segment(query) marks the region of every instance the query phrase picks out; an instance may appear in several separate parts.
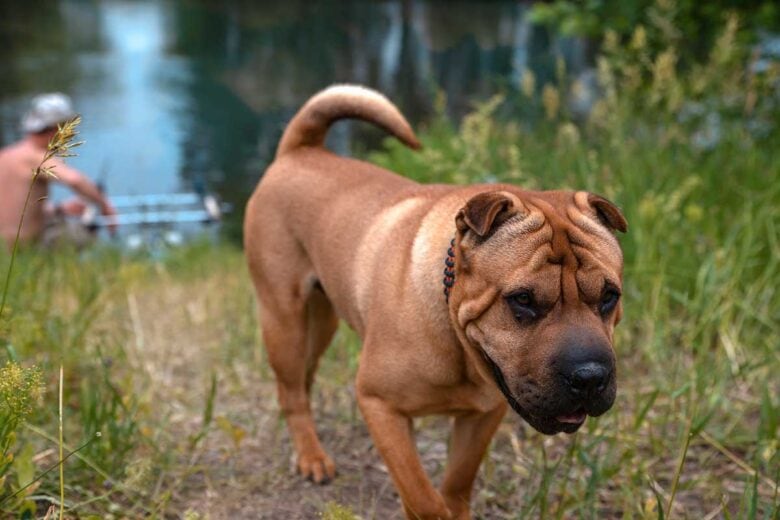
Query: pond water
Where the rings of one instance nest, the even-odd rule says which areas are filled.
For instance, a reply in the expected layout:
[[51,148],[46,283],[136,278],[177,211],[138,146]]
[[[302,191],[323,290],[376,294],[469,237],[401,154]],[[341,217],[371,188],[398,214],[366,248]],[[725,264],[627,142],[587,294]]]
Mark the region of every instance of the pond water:
[[[236,223],[245,200],[271,158],[286,121],[311,94],[334,82],[357,82],[377,88],[397,103],[414,125],[430,118],[437,88],[446,92],[449,114],[457,119],[477,100],[518,85],[524,70],[533,70],[540,84],[553,75],[556,56],[563,56],[573,71],[585,69],[587,47],[577,41],[557,37],[528,23],[528,4],[511,1],[322,1],[288,0],[284,2],[193,0],[164,1],[66,0],[19,1],[0,0],[0,141],[4,145],[20,137],[18,122],[33,94],[60,90],[72,96],[79,112],[83,115],[82,137],[87,143],[70,162],[104,184],[110,196],[188,191],[200,181],[236,206]],[[380,135],[361,125],[338,124],[329,144],[340,153],[349,153],[353,142],[376,144]]]

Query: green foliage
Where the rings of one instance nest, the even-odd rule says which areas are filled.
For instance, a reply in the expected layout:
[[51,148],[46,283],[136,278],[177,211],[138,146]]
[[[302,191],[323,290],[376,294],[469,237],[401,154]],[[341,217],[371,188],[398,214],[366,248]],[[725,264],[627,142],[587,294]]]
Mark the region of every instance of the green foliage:
[[127,463],[139,441],[139,426],[136,418],[138,401],[133,394],[127,393],[111,379],[111,371],[106,359],[101,356],[102,362],[93,364],[91,368],[92,377],[82,379],[79,398],[79,412],[83,438],[88,439],[99,434],[83,451],[85,457],[100,464],[105,471],[113,475],[122,475]]
[[29,417],[41,400],[43,390],[41,371],[34,367],[26,368],[9,361],[0,370],[0,501],[8,494],[13,494],[16,488],[7,479],[10,469],[14,467],[20,480],[19,487],[26,483],[25,479],[29,472],[30,460],[29,445],[25,445],[19,450],[20,454],[15,456],[13,449],[17,443],[18,431],[23,422]]
[[695,35],[700,41],[699,45],[705,48],[709,44],[717,26],[722,20],[723,13],[734,12],[747,21],[751,28],[777,29],[780,12],[776,3],[768,0],[749,1],[731,0],[719,0],[704,2],[692,0],[555,0],[550,2],[538,2],[533,5],[530,16],[532,21],[552,26],[564,35],[598,37],[608,30],[626,36],[630,35],[636,26],[648,23],[659,16],[659,11],[673,12],[680,34]]

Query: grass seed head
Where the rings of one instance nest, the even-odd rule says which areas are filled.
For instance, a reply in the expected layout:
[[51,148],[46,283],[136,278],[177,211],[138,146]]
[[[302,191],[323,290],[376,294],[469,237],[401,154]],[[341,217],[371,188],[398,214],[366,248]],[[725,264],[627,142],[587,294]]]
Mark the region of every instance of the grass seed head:
[[81,117],[77,116],[58,125],[57,131],[47,145],[47,154],[51,157],[69,157],[75,155],[70,150],[83,144],[83,141],[75,141],[78,134],[77,128],[81,121]]

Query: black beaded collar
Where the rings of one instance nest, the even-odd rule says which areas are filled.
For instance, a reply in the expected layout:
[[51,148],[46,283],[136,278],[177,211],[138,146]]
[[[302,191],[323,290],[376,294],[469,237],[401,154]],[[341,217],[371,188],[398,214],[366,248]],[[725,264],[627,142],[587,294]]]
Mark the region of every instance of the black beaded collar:
[[455,272],[454,268],[455,264],[455,255],[454,251],[455,243],[454,237],[450,242],[450,246],[447,251],[447,257],[445,257],[445,264],[443,284],[444,284],[444,293],[446,301],[448,304],[451,289],[455,281]]

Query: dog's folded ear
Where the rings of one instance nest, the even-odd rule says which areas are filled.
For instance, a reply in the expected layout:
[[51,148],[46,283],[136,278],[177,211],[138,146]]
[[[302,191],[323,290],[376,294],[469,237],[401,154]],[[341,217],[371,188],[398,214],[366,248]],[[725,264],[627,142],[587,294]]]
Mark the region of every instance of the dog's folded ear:
[[612,231],[627,232],[628,224],[620,209],[610,201],[598,195],[590,193],[587,200],[591,207],[595,209],[599,221],[605,226]]
[[468,200],[466,204],[458,213],[456,217],[456,226],[461,233],[471,230],[481,238],[485,238],[504,222],[512,216],[519,212],[513,201],[513,197],[508,193],[499,191],[482,192]]

